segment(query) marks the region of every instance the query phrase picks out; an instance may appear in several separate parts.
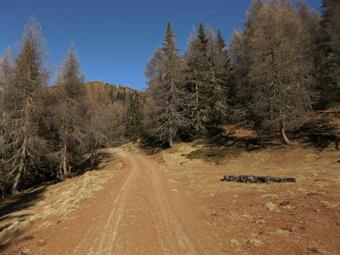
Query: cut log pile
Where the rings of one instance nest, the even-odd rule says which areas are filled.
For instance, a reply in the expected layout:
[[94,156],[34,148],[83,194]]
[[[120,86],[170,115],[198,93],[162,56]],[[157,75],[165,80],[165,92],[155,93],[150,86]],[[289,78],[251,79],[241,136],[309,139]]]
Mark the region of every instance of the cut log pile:
[[238,176],[230,175],[225,175],[221,180],[221,181],[230,182],[249,183],[295,183],[296,181],[296,179],[291,177],[283,177],[261,176],[256,176],[242,175]]

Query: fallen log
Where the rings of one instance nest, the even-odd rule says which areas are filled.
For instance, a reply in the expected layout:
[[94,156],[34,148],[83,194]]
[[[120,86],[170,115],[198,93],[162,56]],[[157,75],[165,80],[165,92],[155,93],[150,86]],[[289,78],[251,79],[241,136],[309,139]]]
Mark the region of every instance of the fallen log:
[[230,175],[226,175],[220,180],[223,181],[230,182],[249,183],[295,183],[296,181],[296,179],[291,177],[283,177],[261,176],[254,176],[242,175],[238,176]]

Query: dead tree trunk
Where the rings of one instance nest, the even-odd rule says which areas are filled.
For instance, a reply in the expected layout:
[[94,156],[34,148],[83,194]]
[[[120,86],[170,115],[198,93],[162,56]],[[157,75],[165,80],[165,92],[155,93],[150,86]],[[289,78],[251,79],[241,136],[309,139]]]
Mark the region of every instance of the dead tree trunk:
[[291,143],[288,137],[287,136],[284,128],[281,128],[281,133],[283,141],[286,145],[291,145]]

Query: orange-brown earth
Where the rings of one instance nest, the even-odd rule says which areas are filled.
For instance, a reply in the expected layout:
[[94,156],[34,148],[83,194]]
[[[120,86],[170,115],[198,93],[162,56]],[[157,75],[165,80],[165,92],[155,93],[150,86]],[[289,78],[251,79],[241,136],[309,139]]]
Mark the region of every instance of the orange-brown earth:
[[[11,211],[10,208],[19,203],[14,199],[2,203],[0,217],[0,253],[5,254],[105,254],[283,254],[340,254],[340,175],[339,152],[329,150],[321,152],[308,148],[280,148],[244,153],[221,160],[217,164],[199,159],[189,160],[185,155],[202,147],[194,144],[179,144],[172,149],[153,156],[146,155],[130,145],[108,151],[112,154],[99,170],[87,174],[34,192],[32,197],[28,197],[31,203]],[[219,182],[223,174],[243,174],[285,176],[297,177],[297,184],[244,184]]]

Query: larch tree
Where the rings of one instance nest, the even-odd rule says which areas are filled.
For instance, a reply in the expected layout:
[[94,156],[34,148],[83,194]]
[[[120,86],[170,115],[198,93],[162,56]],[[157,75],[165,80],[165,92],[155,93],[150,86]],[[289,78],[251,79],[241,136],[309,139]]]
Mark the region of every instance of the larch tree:
[[235,111],[234,118],[238,120],[238,121],[242,121],[246,118],[252,118],[249,103],[253,95],[253,88],[250,83],[249,75],[251,62],[250,54],[251,48],[251,39],[254,33],[256,27],[261,15],[261,10],[264,4],[262,0],[252,0],[251,5],[247,13],[247,19],[245,25],[244,31],[236,31],[233,36],[229,49],[229,54],[231,62],[232,67],[233,87],[233,91],[234,96],[232,104]]
[[150,97],[150,102],[152,106],[148,108],[151,111],[148,113],[154,117],[150,120],[154,123],[151,128],[152,137],[153,135],[163,147],[171,147],[173,142],[176,137],[178,129],[180,124],[181,118],[179,111],[180,104],[179,101],[179,87],[181,79],[181,59],[176,48],[174,33],[170,24],[168,24],[163,47],[157,51],[147,67],[146,74],[149,79],[149,88],[148,93]]
[[[0,61],[0,198],[4,198],[6,194],[6,189],[8,170],[5,163],[6,155],[7,151],[6,150],[6,136],[9,130],[6,130],[6,125],[8,120],[4,110],[4,103],[3,101],[4,93],[8,87],[10,82],[13,77],[13,75],[15,60],[10,50],[7,50],[4,56]],[[9,126],[7,124],[7,129]]]
[[311,110],[311,104],[310,91],[313,62],[308,54],[309,49],[306,45],[311,39],[304,26],[291,5],[284,0],[270,2],[261,8],[259,19],[250,38],[250,68],[249,73],[250,83],[254,92],[252,99],[252,110],[260,120],[262,128],[272,133],[281,131],[282,137],[285,143],[290,143],[286,135],[286,130],[291,130],[299,127],[305,123]]
[[[306,53],[313,61],[313,66],[311,80],[311,91],[313,92],[311,95],[314,103],[315,103],[314,107],[317,107],[320,96],[318,90],[319,89],[318,82],[318,67],[320,60],[318,52],[318,46],[320,39],[321,26],[320,25],[320,15],[316,12],[310,9],[305,0],[298,0],[295,8],[298,15],[305,29],[305,33],[309,33],[311,40],[307,40],[304,49],[306,50]],[[307,52],[307,49],[309,49],[309,52]]]
[[39,124],[41,121],[40,117],[43,110],[42,105],[42,91],[44,87],[46,75],[43,65],[43,40],[41,34],[41,29],[35,18],[32,18],[24,33],[23,41],[21,50],[16,59],[16,63],[13,74],[4,93],[4,114],[5,138],[4,145],[6,165],[10,170],[8,174],[12,194],[18,193],[18,187],[23,175],[39,169],[40,159],[46,152],[44,142],[39,135]]
[[58,114],[57,113],[59,136],[60,134],[60,153],[59,151],[60,159],[60,165],[57,174],[58,179],[63,179],[70,176],[74,167],[76,166],[83,154],[87,132],[86,128],[85,117],[87,115],[85,102],[84,99],[84,90],[82,86],[83,77],[80,71],[78,58],[74,48],[71,47],[62,65],[58,78],[57,84],[60,90]]

